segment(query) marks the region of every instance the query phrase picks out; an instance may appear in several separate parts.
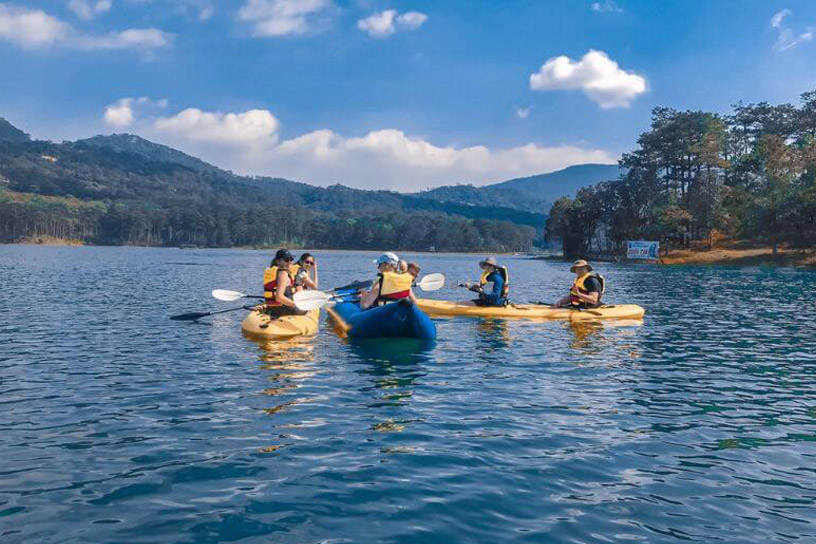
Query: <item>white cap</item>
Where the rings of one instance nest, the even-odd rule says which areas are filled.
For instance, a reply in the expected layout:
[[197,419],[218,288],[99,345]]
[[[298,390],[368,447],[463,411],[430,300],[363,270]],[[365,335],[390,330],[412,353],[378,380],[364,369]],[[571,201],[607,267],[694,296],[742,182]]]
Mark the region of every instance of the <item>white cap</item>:
[[389,264],[393,266],[397,266],[399,261],[399,257],[395,253],[391,252],[385,252],[377,259],[373,261],[376,265],[385,264]]

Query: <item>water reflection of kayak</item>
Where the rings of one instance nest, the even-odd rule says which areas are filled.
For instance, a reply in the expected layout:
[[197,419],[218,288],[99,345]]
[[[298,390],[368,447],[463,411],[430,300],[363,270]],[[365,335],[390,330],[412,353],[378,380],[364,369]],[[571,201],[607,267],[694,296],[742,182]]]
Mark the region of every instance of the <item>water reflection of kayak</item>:
[[327,310],[342,334],[355,339],[380,338],[414,338],[424,340],[434,340],[436,336],[436,330],[435,326],[428,316],[407,299],[402,301],[388,304],[363,311],[357,302],[340,302]]
[[242,322],[242,331],[245,336],[255,339],[268,340],[279,340],[313,335],[318,331],[319,315],[320,310],[313,310],[304,315],[291,315],[274,318],[263,312],[261,306],[256,306]]
[[632,319],[641,319],[645,313],[644,308],[636,305],[610,305],[597,308],[579,310],[555,307],[546,305],[524,304],[496,307],[477,306],[473,301],[449,301],[425,299],[419,299],[418,307],[430,315],[449,316],[464,316],[510,318],[521,318],[565,320]]

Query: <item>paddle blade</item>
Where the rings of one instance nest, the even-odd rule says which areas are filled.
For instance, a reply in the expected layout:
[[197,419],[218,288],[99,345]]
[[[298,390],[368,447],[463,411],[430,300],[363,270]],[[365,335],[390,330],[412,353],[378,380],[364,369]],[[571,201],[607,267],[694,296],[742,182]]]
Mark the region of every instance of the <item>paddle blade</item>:
[[211,314],[207,312],[191,312],[189,313],[175,315],[170,317],[171,320],[185,321],[192,320],[196,320],[207,316]]
[[417,285],[421,290],[426,291],[433,291],[438,290],[444,287],[445,281],[445,276],[440,273],[433,273],[427,275],[420,280]]
[[297,308],[302,311],[309,311],[320,308],[332,300],[332,296],[325,292],[313,290],[307,290],[294,293],[293,300]]
[[213,297],[219,300],[231,302],[247,296],[247,294],[235,291],[220,289],[216,289],[211,292]]

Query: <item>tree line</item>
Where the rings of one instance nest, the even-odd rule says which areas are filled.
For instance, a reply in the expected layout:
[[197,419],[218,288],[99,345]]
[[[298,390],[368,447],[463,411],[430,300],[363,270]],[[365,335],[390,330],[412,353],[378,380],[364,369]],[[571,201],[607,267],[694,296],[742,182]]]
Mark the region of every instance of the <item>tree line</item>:
[[322,248],[464,251],[528,251],[543,230],[544,214],[520,213],[516,221],[513,212],[500,208],[480,208],[438,202],[382,191],[360,191],[341,186],[321,188],[280,179],[240,177],[213,167],[198,168],[185,155],[183,163],[172,163],[174,150],[160,148],[162,161],[150,159],[151,142],[138,141],[142,155],[79,142],[68,143],[0,141],[0,243],[40,237],[69,239],[92,244],[119,245],[230,247],[237,246],[262,247],[279,246]]
[[554,203],[546,224],[546,239],[561,242],[565,256],[570,258],[597,253],[624,253],[627,240],[659,240],[664,248],[688,247],[695,242],[712,247],[716,238],[742,239],[768,243],[776,254],[781,245],[804,250],[816,247],[816,91],[801,94],[801,104],[737,103],[728,115],[699,111],[683,111],[662,107],[653,110],[650,129],[639,136],[637,150],[623,155],[620,164],[625,172],[621,178],[580,189],[574,198],[563,198]]

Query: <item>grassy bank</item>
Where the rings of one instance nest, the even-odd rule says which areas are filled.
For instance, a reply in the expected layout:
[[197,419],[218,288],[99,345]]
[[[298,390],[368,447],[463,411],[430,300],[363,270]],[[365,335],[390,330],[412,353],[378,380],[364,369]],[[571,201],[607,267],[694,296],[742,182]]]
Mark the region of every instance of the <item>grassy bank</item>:
[[725,265],[748,266],[777,266],[816,267],[816,251],[804,252],[787,248],[779,248],[778,253],[775,257],[771,247],[747,242],[734,242],[717,246],[712,249],[705,247],[693,247],[688,249],[674,250],[669,251],[666,255],[661,257],[661,263],[669,265]]

